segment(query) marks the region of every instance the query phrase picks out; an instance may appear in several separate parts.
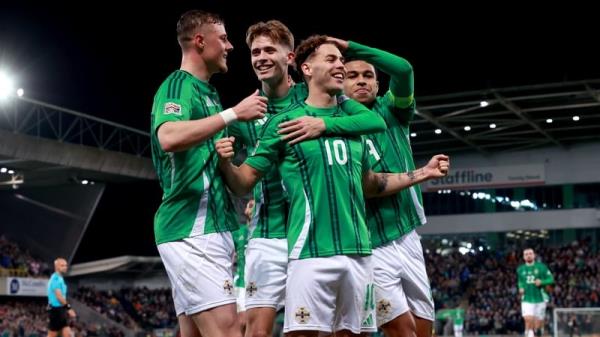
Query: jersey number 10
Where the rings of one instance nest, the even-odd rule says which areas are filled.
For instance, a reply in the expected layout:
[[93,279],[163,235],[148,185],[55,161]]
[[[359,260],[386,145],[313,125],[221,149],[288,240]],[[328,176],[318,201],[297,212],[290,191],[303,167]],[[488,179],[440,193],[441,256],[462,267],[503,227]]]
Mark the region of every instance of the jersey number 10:
[[347,162],[347,151],[345,142],[342,140],[333,140],[333,146],[330,146],[329,139],[324,141],[325,145],[326,151],[327,156],[328,164],[333,166],[333,159],[331,147],[333,147],[333,151],[335,155],[335,159],[339,165],[345,165]]

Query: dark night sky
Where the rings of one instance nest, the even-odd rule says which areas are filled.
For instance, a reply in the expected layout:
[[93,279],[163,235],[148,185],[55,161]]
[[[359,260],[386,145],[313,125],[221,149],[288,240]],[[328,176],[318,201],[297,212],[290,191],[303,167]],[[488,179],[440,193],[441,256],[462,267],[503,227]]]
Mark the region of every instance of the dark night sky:
[[[597,17],[591,6],[574,5],[569,8],[548,8],[548,1],[541,7],[528,9],[506,2],[461,8],[451,5],[429,4],[418,9],[400,1],[393,8],[378,1],[367,2],[378,5],[373,9],[341,8],[342,1],[336,1],[337,7],[320,7],[287,1],[285,10],[274,7],[278,2],[253,2],[242,10],[231,2],[201,1],[146,5],[144,9],[122,8],[122,2],[98,1],[75,5],[59,4],[55,2],[12,4],[0,3],[0,68],[12,71],[27,96],[145,130],[149,129],[149,114],[155,90],[170,72],[179,67],[180,54],[175,37],[175,25],[180,14],[190,8],[206,9],[220,13],[225,20],[227,31],[235,49],[229,56],[229,74],[215,75],[211,81],[219,89],[224,106],[234,105],[258,86],[249,65],[249,52],[243,41],[246,28],[256,21],[278,18],[289,26],[298,41],[314,33],[326,34],[388,50],[408,59],[414,66],[416,96],[509,86],[594,78],[600,78]],[[152,217],[160,199],[157,182],[109,185],[80,247],[75,262],[122,255],[156,255],[153,242]],[[132,235],[114,235],[123,231]]]

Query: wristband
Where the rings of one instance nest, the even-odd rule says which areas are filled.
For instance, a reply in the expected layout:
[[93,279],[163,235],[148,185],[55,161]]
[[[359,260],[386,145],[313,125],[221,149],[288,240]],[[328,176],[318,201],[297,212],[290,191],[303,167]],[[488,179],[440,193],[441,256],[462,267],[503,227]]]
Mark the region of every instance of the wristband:
[[226,125],[228,125],[238,119],[237,115],[233,109],[231,108],[229,108],[219,113],[219,114],[223,119]]

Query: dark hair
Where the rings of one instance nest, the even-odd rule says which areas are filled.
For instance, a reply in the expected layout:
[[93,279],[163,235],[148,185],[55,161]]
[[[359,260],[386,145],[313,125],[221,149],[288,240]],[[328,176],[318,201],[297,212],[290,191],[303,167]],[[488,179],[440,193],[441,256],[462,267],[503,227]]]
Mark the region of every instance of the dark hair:
[[347,64],[351,62],[358,61],[362,61],[372,66],[374,70],[375,78],[375,80],[378,80],[380,77],[380,72],[378,68],[374,65],[371,63],[363,59],[355,57],[346,57],[345,55],[345,59],[344,64]]
[[301,42],[296,49],[295,53],[296,55],[295,59],[296,69],[302,73],[301,66],[312,54],[318,47],[326,43],[331,43],[327,41],[327,37],[324,35],[312,35],[306,39]]

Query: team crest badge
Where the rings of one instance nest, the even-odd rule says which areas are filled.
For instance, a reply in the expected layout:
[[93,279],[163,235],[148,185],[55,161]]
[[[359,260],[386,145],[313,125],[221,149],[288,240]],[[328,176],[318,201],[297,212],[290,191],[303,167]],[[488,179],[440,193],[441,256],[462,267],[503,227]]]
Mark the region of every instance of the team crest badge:
[[391,305],[390,301],[385,299],[381,299],[381,300],[377,302],[377,315],[383,317],[387,316],[390,313],[391,309]]
[[249,282],[249,283],[246,287],[246,293],[248,296],[249,297],[253,297],[255,293],[256,295],[257,290],[258,290],[255,282]]
[[301,324],[307,324],[310,318],[310,312],[305,307],[301,307],[297,309],[295,313],[295,318],[297,322]]
[[181,109],[181,105],[171,102],[169,102],[165,104],[164,110],[164,114],[167,115],[171,114],[178,115],[182,115]]
[[224,285],[223,283],[223,288],[226,294],[231,295],[233,294],[233,286],[231,281],[229,280],[225,280]]

